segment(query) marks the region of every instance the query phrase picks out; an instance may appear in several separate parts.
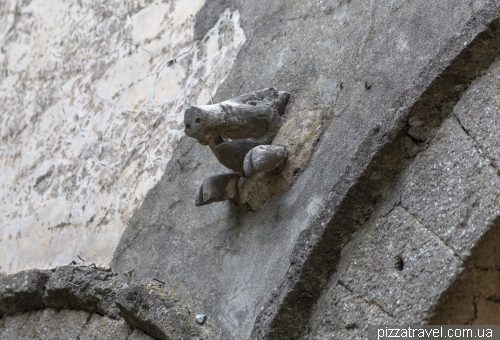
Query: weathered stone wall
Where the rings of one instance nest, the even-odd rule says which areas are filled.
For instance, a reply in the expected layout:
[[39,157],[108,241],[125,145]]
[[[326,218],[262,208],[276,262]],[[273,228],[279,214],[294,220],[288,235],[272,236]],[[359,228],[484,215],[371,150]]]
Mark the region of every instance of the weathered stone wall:
[[[246,181],[239,204],[228,201],[195,208],[193,200],[197,188],[207,176],[228,172],[206,148],[187,138],[171,139],[164,143],[173,149],[156,175],[147,177],[144,193],[121,217],[123,223],[116,227],[102,215],[100,226],[86,228],[69,220],[62,228],[50,230],[55,240],[48,252],[39,244],[33,248],[51,260],[54,252],[73,254],[51,264],[68,263],[80,254],[93,262],[110,263],[110,269],[74,266],[61,267],[54,271],[31,271],[3,277],[0,292],[1,331],[5,333],[23,324],[26,334],[33,334],[45,315],[57,314],[75,320],[74,334],[93,334],[93,323],[107,324],[101,330],[123,329],[125,339],[141,331],[156,339],[185,338],[233,339],[339,339],[365,338],[368,324],[473,323],[494,322],[498,301],[495,282],[498,269],[494,241],[500,213],[497,122],[500,109],[498,81],[500,74],[500,1],[382,2],[327,0],[316,2],[257,2],[220,0],[194,4],[180,1],[164,10],[175,17],[175,8],[192,7],[193,18],[186,15],[183,28],[193,34],[186,37],[198,51],[164,59],[162,34],[148,34],[164,4],[144,4],[131,13],[131,39],[143,39],[136,52],[156,50],[155,59],[166,68],[184,67],[184,85],[193,80],[192,97],[180,92],[175,105],[158,107],[153,102],[157,92],[148,90],[147,80],[131,81],[98,118],[120,112],[120,102],[135,98],[130,88],[150,96],[134,114],[135,119],[144,119],[153,112],[177,119],[185,105],[210,102],[209,88],[216,101],[270,86],[291,92],[282,129],[274,143],[287,146],[290,160],[280,173],[267,173]],[[98,261],[103,253],[68,250],[75,244],[92,243],[87,236],[104,228],[115,228],[108,249],[115,249],[117,238],[122,235],[111,260],[109,251]],[[8,272],[47,265],[27,265],[34,253],[16,252],[23,240],[1,235],[11,244]],[[138,179],[134,167],[115,175],[122,187],[110,187],[110,195],[130,200],[118,190],[136,182],[119,180],[126,174]],[[56,242],[73,228],[83,233],[69,246]],[[42,121],[39,117],[5,140],[11,143]],[[101,132],[99,142],[120,143],[124,138]],[[7,197],[34,197],[4,186]],[[26,219],[14,229],[29,231],[37,227]],[[109,78],[105,70],[100,81],[88,82],[91,92]],[[126,68],[135,62],[124,54],[115,61]],[[28,176],[32,172],[20,171],[6,161],[8,172]],[[151,133],[167,120],[148,120]],[[195,322],[197,312],[208,316],[203,326]],[[134,22],[144,22],[144,30],[133,34]],[[170,127],[166,134],[179,134],[179,121]],[[206,60],[194,76],[194,60]],[[51,175],[30,183],[41,186]],[[216,35],[218,51],[208,46]],[[105,207],[131,201],[106,201]],[[11,231],[11,217],[6,215],[6,231]],[[145,141],[143,155],[153,153]],[[161,71],[155,72],[154,81],[159,83]],[[209,62],[219,60],[219,70]],[[22,266],[12,259],[19,254]],[[18,116],[6,114],[8,122]]]
[[0,339],[4,340],[15,339],[35,339],[60,340],[75,339],[116,339],[139,340],[151,340],[152,338],[138,329],[134,329],[123,321],[117,321],[95,314],[91,315],[83,311],[69,310],[56,310],[48,308],[41,311],[35,311],[17,316],[11,317],[7,316],[1,321],[2,332],[0,335]]
[[[429,322],[436,324],[499,324],[498,285],[498,218],[500,214],[500,175],[496,161],[499,150],[496,146],[500,131],[495,128],[500,118],[499,82],[500,76],[500,58],[474,83],[460,100],[433,139],[419,147],[419,152],[408,168],[404,170],[397,184],[381,203],[369,222],[358,231],[351,242],[343,249],[342,258],[327,290],[320,298],[310,321],[310,328],[303,336],[310,339],[361,338],[367,331],[367,326],[373,324],[421,324]],[[331,306],[341,306],[341,311]]]
[[35,268],[47,268],[84,260],[104,265],[108,264],[124,229],[133,213],[141,204],[148,190],[159,181],[171,157],[172,151],[182,134],[183,111],[190,105],[206,103],[224,80],[239,50],[245,41],[238,11],[229,9],[220,12],[213,26],[195,39],[195,16],[205,1],[51,1],[27,1],[7,0],[0,3],[0,161],[3,169],[0,178],[1,229],[0,272],[9,273]]

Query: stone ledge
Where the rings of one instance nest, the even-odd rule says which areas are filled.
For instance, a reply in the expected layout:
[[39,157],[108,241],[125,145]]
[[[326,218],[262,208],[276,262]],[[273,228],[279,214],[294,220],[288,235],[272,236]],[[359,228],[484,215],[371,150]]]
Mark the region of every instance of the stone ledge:
[[47,308],[56,309],[79,310],[107,317],[116,320],[125,320],[131,325],[150,335],[156,339],[168,340],[189,337],[189,339],[208,339],[208,331],[203,327],[197,324],[194,316],[172,296],[165,293],[163,287],[151,281],[130,286],[117,281],[113,272],[89,267],[75,266],[63,266],[53,271],[43,270],[33,270],[21,272],[12,275],[0,277],[0,319],[9,316]]

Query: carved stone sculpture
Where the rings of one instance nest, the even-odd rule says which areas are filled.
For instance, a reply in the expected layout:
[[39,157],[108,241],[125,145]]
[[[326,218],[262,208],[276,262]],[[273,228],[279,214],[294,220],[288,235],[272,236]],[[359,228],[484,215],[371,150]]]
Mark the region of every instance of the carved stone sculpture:
[[217,104],[200,106],[192,106],[186,110],[184,117],[185,131],[186,135],[197,139],[200,144],[209,146],[221,164],[236,172],[206,178],[198,190],[195,202],[197,206],[236,198],[238,181],[241,176],[248,177],[260,172],[265,172],[275,169],[285,162],[287,155],[285,147],[271,144],[282,123],[284,110],[289,98],[289,93],[272,87],[242,95]]

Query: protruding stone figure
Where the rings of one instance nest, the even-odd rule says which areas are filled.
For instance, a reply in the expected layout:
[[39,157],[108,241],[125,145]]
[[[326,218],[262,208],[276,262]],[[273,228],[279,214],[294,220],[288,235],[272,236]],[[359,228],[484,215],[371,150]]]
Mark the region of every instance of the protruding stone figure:
[[242,95],[217,104],[200,106],[192,106],[186,110],[184,118],[185,130],[186,135],[197,139],[200,144],[209,145],[219,162],[236,172],[223,175],[213,176],[205,179],[198,191],[195,202],[197,206],[235,198],[237,191],[237,182],[239,177],[243,175],[247,177],[262,172],[273,170],[285,162],[287,156],[285,146],[270,145],[281,125],[285,107],[288,101],[289,93],[272,87]]

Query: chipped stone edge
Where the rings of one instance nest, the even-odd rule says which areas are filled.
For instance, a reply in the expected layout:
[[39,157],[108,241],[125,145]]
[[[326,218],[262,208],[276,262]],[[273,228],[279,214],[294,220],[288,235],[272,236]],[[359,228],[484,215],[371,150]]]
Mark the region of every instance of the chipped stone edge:
[[[370,216],[379,200],[396,181],[400,172],[420,151],[424,150],[428,141],[433,138],[437,130],[474,79],[490,66],[500,54],[500,4],[493,1],[473,15],[459,36],[451,39],[422,72],[412,87],[402,92],[393,108],[395,114],[392,121],[388,121],[385,127],[376,126],[360,146],[352,162],[352,168],[339,179],[318,217],[301,233],[290,257],[290,267],[282,283],[271,295],[255,322],[250,339],[274,339],[297,338],[307,324],[311,310],[338,264],[341,250],[349,241],[355,232]],[[439,102],[441,110],[430,111],[429,107],[435,107]]]
[[[151,282],[129,286],[116,280],[116,274],[109,270],[80,266],[63,266],[53,270],[29,270],[6,276],[0,276],[0,319],[17,314],[49,308],[75,310],[80,310],[90,313],[96,313],[116,320],[123,319],[132,326],[146,333],[156,339],[169,339],[181,337],[189,334],[192,339],[206,339],[209,331],[196,323],[195,317],[178,304],[177,300],[164,293],[161,285],[154,286]],[[127,300],[127,295],[146,297],[141,306],[147,305],[146,312],[140,306],[135,306]],[[158,311],[164,315],[160,318]],[[175,327],[170,326],[175,323]]]

